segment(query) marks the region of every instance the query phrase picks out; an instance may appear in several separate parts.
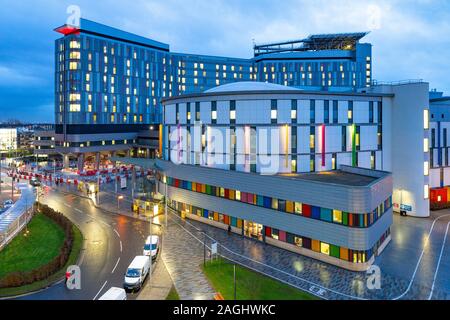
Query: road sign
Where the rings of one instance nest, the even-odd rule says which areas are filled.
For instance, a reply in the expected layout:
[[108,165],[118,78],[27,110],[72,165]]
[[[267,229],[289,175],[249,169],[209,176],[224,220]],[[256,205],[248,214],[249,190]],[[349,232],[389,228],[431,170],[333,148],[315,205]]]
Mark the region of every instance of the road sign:
[[215,243],[212,243],[211,246],[211,253],[212,255],[216,255],[218,251],[218,245],[215,241]]

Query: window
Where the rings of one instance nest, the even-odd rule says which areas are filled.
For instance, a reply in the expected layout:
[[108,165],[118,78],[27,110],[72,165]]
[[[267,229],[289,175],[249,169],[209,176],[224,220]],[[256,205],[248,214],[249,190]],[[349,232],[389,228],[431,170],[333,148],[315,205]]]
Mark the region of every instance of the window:
[[271,119],[273,120],[277,120],[277,110],[271,110]]
[[427,130],[429,129],[429,111],[430,110],[426,109],[424,111],[424,129]]
[[428,138],[424,138],[424,151],[425,153],[429,152],[429,140]]
[[330,253],[330,245],[326,243],[321,242],[320,248],[320,252],[323,254],[329,255]]
[[424,174],[425,176],[429,176],[429,163],[430,162],[426,161],[424,163]]
[[424,197],[425,201],[427,199],[429,199],[429,185],[424,185]]
[[342,223],[342,211],[337,210],[333,210],[333,222],[338,223]]
[[278,199],[272,198],[272,209],[277,210],[278,210]]
[[295,236],[294,239],[294,244],[299,247],[302,247],[303,245],[303,239],[300,237]]
[[293,120],[297,119],[297,110],[291,110],[291,119]]
[[295,203],[295,214],[302,215],[302,203],[296,202]]
[[237,190],[235,192],[235,196],[236,200],[240,201],[241,199],[241,192]]
[[230,120],[236,120],[236,111],[235,110],[231,110],[230,113]]

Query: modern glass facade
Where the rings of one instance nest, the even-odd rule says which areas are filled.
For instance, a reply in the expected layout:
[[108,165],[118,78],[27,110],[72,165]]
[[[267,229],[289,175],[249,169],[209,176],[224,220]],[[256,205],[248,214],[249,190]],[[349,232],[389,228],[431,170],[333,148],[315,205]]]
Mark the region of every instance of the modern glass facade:
[[[65,35],[55,42],[55,91],[56,147],[62,152],[73,152],[70,142],[79,142],[84,145],[102,142],[98,135],[120,133],[133,133],[148,129],[148,125],[162,123],[161,99],[183,94],[198,93],[217,86],[238,81],[260,81],[311,89],[336,91],[353,90],[367,86],[371,79],[371,45],[358,43],[361,36],[350,34],[343,37],[333,36],[328,40],[353,41],[354,45],[350,47],[334,48],[328,50],[256,54],[254,58],[246,59],[198,55],[170,52],[169,45],[135,35],[87,20],[81,19],[81,25],[78,29],[64,26],[55,30]],[[122,145],[124,138],[117,135],[108,140],[117,140],[117,145]]]

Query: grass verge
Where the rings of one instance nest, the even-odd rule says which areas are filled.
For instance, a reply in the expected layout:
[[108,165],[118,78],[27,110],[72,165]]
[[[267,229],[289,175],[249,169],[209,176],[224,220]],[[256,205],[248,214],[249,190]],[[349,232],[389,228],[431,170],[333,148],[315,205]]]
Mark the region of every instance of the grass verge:
[[[74,234],[74,240],[72,250],[70,254],[69,258],[66,264],[63,268],[46,279],[41,281],[35,282],[29,285],[19,287],[9,288],[4,288],[0,289],[0,297],[7,297],[20,295],[39,290],[45,288],[54,283],[58,281],[64,277],[66,270],[68,266],[77,264],[78,258],[82,248],[83,242],[83,237],[81,231],[73,224],[72,226]],[[23,237],[24,231],[23,231],[4,249],[6,250],[9,246],[13,244],[15,240],[19,237]],[[30,223],[28,228],[30,231],[32,235],[31,224],[35,218],[41,216],[38,214]],[[4,266],[1,253],[3,253],[3,250],[0,254],[0,265]],[[25,267],[29,263],[24,263]],[[44,216],[44,218],[51,220]],[[55,224],[59,228],[62,230],[59,226]],[[17,240],[20,241],[21,239]]]
[[[236,292],[237,300],[317,300],[318,298],[313,295],[302,291],[266,276],[236,264]],[[215,291],[221,293],[225,300],[234,300],[234,278],[233,264],[223,259],[218,259],[207,263],[206,266],[201,265],[204,273],[209,280]]]
[[174,301],[176,300],[180,300],[180,298],[177,291],[176,290],[174,286],[173,285],[167,297],[166,296],[166,300],[170,300]]

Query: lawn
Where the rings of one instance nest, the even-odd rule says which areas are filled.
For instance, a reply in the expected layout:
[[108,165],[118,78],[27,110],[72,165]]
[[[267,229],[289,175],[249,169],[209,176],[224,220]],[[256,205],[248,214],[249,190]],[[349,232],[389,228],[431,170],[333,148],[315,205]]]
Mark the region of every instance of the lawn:
[[170,300],[174,301],[176,300],[180,300],[178,293],[173,285],[167,297],[166,296],[166,300]]
[[[236,265],[237,300],[316,300],[317,298],[312,295],[285,284],[241,266]],[[209,280],[215,291],[221,293],[225,300],[234,300],[233,264],[223,259],[219,259],[207,263],[206,267],[202,265],[203,271]]]
[[[12,270],[19,267],[21,271],[27,271],[49,261],[58,254],[64,240],[64,233],[62,229],[51,220],[42,214],[38,214],[31,221],[28,228],[30,232],[28,237],[23,237],[24,231],[13,240],[4,250],[0,252],[0,278]],[[83,245],[83,237],[79,229],[73,224],[74,240],[72,250],[70,254],[69,259],[64,268],[44,280],[33,283],[25,286],[14,288],[6,288],[0,289],[0,297],[5,297],[18,295],[39,290],[63,278],[66,270],[68,266],[76,264]],[[17,263],[12,268],[9,263],[16,263],[12,259],[20,259],[21,263]],[[28,251],[33,252],[32,258],[24,253]],[[46,248],[45,250],[40,249],[39,244]],[[17,249],[23,248],[27,251]],[[45,255],[47,259],[42,258]],[[53,250],[53,254],[49,253]]]
[[47,217],[42,214],[37,214],[31,221],[28,227],[29,233],[25,237],[25,229],[18,235],[0,252],[0,278],[12,272],[24,272],[33,270],[49,262],[58,255],[60,250],[63,245],[65,237],[63,229]]

